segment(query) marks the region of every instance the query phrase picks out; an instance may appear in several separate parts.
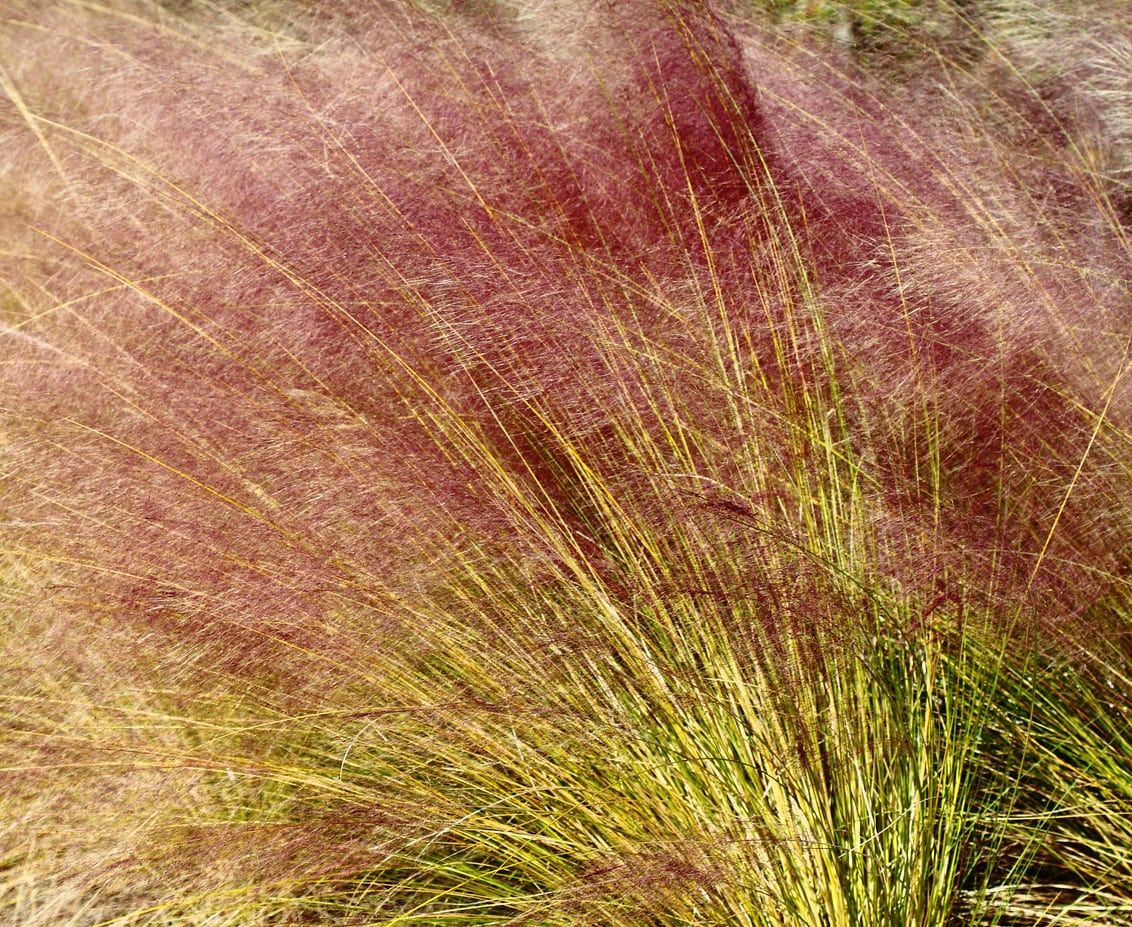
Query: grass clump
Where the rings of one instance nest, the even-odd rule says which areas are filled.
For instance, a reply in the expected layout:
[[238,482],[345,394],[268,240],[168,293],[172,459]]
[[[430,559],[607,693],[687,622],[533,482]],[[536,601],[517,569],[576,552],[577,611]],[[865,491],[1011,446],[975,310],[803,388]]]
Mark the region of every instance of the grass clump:
[[796,28],[773,28],[741,6],[636,0],[623,4],[85,4],[16,4],[0,30],[5,206],[3,412],[4,802],[0,910],[20,924],[213,925],[902,925],[1118,923],[1128,912],[1127,820],[1128,258],[1121,203],[1119,106],[1100,120],[1046,87],[1026,53],[1034,39],[1000,10],[976,33],[984,55],[926,56],[920,73],[887,77]]

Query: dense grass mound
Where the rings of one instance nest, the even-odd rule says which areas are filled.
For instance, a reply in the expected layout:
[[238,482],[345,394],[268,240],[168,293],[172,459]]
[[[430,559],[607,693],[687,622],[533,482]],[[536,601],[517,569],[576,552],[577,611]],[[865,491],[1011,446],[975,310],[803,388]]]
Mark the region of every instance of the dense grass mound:
[[1078,22],[1071,3],[710,4],[663,0],[329,4],[7,1],[0,25],[0,220],[2,633],[0,911],[18,925],[747,925],[756,926],[1132,924],[1132,308],[1129,259],[1132,20],[1117,1]]

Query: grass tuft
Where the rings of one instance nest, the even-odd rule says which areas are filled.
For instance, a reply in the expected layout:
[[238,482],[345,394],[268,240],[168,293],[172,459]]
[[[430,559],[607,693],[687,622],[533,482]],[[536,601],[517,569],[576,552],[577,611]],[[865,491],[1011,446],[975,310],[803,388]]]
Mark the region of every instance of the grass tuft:
[[1132,924],[1129,561],[1132,544],[1126,62],[1132,26],[1116,2],[1085,19],[1058,0],[772,4],[683,2],[332,3],[15,0],[0,23],[0,326],[0,609],[5,688],[0,695],[0,912],[26,927],[264,927],[290,924],[851,927]]

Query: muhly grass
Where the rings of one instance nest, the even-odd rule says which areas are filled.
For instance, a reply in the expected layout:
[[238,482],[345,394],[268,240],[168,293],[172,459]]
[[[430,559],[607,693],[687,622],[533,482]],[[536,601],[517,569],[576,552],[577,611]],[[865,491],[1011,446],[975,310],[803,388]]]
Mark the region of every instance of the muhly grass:
[[13,925],[229,925],[291,924],[796,925],[1120,924],[1132,920],[1129,618],[1130,495],[1127,115],[1129,24],[1118,3],[1081,23],[1060,3],[849,6],[902,44],[801,28],[806,9],[683,3],[98,4],[7,2],[0,27],[3,379],[0,607],[4,607],[0,909]]

